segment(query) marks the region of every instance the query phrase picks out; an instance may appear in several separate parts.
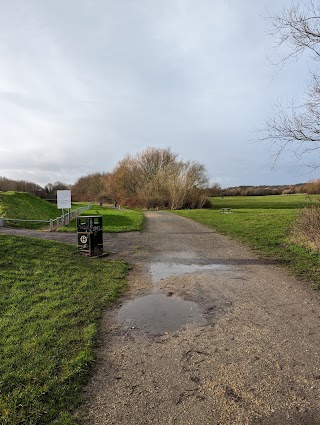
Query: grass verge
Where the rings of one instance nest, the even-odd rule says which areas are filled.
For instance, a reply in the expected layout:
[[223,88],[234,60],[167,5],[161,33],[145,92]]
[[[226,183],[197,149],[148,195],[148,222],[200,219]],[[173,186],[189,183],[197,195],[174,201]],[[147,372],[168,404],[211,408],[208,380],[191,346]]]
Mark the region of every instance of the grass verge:
[[[60,215],[56,205],[51,204],[48,202],[35,196],[22,192],[0,192],[0,217],[12,219],[35,220],[48,220],[53,219]],[[9,223],[11,227],[20,227],[32,229],[37,229],[50,226],[49,224],[30,222],[13,222],[15,221]]]
[[210,198],[210,202],[213,209],[229,208],[240,209],[299,209],[319,203],[319,195],[314,195],[296,194],[294,195],[280,195],[258,196],[231,196]]
[[73,413],[81,402],[80,390],[88,376],[90,364],[94,358],[93,346],[97,330],[97,323],[103,308],[118,298],[124,292],[127,264],[120,260],[94,259],[77,255],[74,246],[48,241],[10,236],[0,236],[0,411],[0,423],[9,425],[28,424],[49,424],[70,425],[76,423]]
[[[144,217],[142,212],[140,210],[124,209],[119,209],[111,208],[103,206],[93,205],[91,209],[84,211],[83,215],[88,216],[93,215],[97,215],[102,216],[103,226],[103,231],[108,232],[118,232],[137,231],[142,229]],[[59,231],[66,232],[76,232],[76,220],[72,220],[72,222],[67,226],[59,228]]]
[[[56,207],[58,206],[50,203],[48,201],[24,192],[16,192],[10,191],[4,192],[0,191],[0,217],[6,219],[37,220],[44,220],[48,223],[11,221],[6,222],[6,225],[17,228],[36,229],[48,229],[50,219],[55,219],[62,215],[62,211]],[[89,203],[72,203],[71,210],[77,209],[81,206],[87,206]]]
[[[232,209],[232,213],[228,214],[224,214],[217,210],[194,210],[176,211],[175,213],[194,220],[215,229],[221,233],[234,237],[249,244],[260,252],[268,255],[282,263],[288,265],[295,274],[300,277],[313,283],[314,288],[320,289],[320,259],[318,253],[311,251],[304,247],[291,243],[290,234],[293,225],[297,217],[298,209],[291,208],[287,209],[284,204],[282,209],[274,209],[270,208],[260,209],[254,208]],[[237,198],[236,202],[240,202]]]

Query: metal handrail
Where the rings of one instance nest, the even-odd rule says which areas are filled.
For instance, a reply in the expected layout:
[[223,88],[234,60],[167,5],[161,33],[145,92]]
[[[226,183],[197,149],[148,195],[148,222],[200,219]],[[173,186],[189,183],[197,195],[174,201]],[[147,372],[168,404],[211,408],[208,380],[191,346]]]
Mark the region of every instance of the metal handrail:
[[0,217],[0,220],[6,221],[10,221],[25,222],[47,222],[47,223],[51,221],[49,220],[39,220],[23,219],[12,219],[4,217]]
[[45,220],[23,219],[15,219],[3,217],[0,217],[0,227],[2,227],[4,221],[26,222],[30,222],[49,223],[50,228],[50,232],[56,229],[60,226],[65,226],[63,225],[69,224],[70,221],[78,216],[83,211],[87,210],[91,208],[91,204],[87,204],[89,205],[83,207],[79,207],[79,208],[70,212],[71,213],[68,212],[59,217],[55,219]]

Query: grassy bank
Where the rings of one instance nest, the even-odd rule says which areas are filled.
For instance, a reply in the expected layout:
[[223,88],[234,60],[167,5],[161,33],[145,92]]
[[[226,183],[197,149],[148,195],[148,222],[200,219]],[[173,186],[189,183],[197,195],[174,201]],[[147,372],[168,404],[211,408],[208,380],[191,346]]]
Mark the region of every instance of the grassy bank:
[[[0,192],[0,217],[3,217],[11,219],[36,220],[48,220],[53,219],[60,215],[59,211],[56,206],[42,199],[23,192]],[[43,227],[44,223],[36,223],[28,222],[30,223],[10,222],[10,226],[27,228],[32,229],[37,229]],[[48,224],[46,224],[47,228]]]
[[[21,192],[0,192],[0,217],[12,219],[35,220],[47,220],[54,219],[61,215],[61,210],[57,210],[57,206],[30,194]],[[83,215],[103,215],[103,230],[106,232],[120,232],[141,230],[143,225],[143,216],[142,212],[138,210],[123,209],[117,209],[93,205],[91,209],[83,212]],[[49,228],[49,223],[17,222],[8,222],[11,227],[34,229]],[[59,231],[70,232],[76,232],[76,220],[73,220],[70,225],[60,228]],[[89,205],[86,203],[72,204],[72,209],[76,209],[82,206]]]
[[94,357],[93,346],[97,330],[97,323],[103,308],[118,298],[124,289],[127,266],[123,261],[98,260],[76,255],[74,246],[47,241],[7,236],[0,236],[0,400],[0,423],[9,425],[26,424],[49,424],[70,425],[75,423],[72,413],[81,401],[80,390],[87,378],[90,364]]
[[[102,216],[103,226],[103,231],[108,232],[117,232],[134,231],[141,230],[143,225],[143,215],[140,210],[120,209],[111,208],[103,206],[93,205],[91,209],[84,211],[82,215],[98,215]],[[67,226],[63,227],[59,229],[59,231],[68,232],[76,232],[76,220],[74,220]]]
[[[306,203],[316,202],[316,196],[309,199],[302,195],[287,196],[243,197],[212,198],[213,210],[196,210],[176,211],[177,214],[190,218],[217,230],[221,233],[235,237],[249,244],[259,251],[289,266],[297,276],[313,282],[314,287],[320,289],[320,264],[319,253],[311,251],[304,247],[292,243],[290,236],[291,230],[300,209],[304,207]],[[221,208],[232,208],[232,212],[227,214],[221,212]]]

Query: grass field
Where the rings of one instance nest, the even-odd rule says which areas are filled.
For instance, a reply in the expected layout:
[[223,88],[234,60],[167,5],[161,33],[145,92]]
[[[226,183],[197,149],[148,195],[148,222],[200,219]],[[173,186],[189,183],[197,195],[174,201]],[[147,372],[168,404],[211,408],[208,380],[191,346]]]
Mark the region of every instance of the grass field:
[[72,413],[81,401],[80,390],[87,378],[90,364],[94,357],[93,346],[97,330],[97,323],[103,308],[116,299],[124,292],[127,266],[123,261],[112,261],[105,259],[93,259],[75,254],[74,246],[48,241],[7,236],[0,236],[0,370],[0,423],[9,425],[26,424],[53,424],[68,425],[75,424]]
[[[0,423],[10,425],[27,424],[34,425],[43,424],[69,425],[78,423],[74,416],[74,411],[81,403],[81,391],[90,371],[90,365],[94,358],[93,348],[99,319],[103,309],[118,298],[126,287],[125,278],[129,267],[125,262],[105,259],[92,259],[76,254],[74,246],[54,242],[0,235]],[[40,199],[24,193],[8,192],[0,192],[0,217],[31,219],[44,219],[55,218],[59,213],[56,206]],[[109,232],[140,230],[143,224],[143,215],[140,211],[93,206],[91,210],[84,211],[84,215],[103,215],[103,230]],[[63,230],[76,231],[74,220],[73,225]],[[39,225],[26,225],[22,227],[39,228]]]
[[[103,226],[103,232],[117,232],[134,231],[141,230],[143,225],[143,215],[140,210],[122,209],[116,209],[103,206],[93,205],[91,209],[84,211],[82,215],[98,215],[102,216]],[[74,220],[67,226],[59,228],[59,231],[66,232],[76,232],[76,220]]]
[[[212,198],[211,201],[213,209],[193,210],[176,211],[177,214],[190,218],[217,230],[221,233],[235,237],[249,244],[260,252],[277,259],[281,263],[288,265],[296,275],[312,282],[315,288],[320,288],[320,257],[318,252],[314,252],[304,247],[291,242],[291,230],[302,207],[317,203],[318,196],[307,197],[303,195],[289,195],[287,196],[241,197]],[[231,213],[222,213],[220,208],[232,208]]]
[[[60,215],[56,205],[51,204],[48,202],[35,196],[22,192],[0,192],[0,217],[4,217],[12,219],[39,220],[48,220],[53,219]],[[10,222],[11,226],[28,228],[33,229],[37,229],[43,227],[43,224],[39,223],[28,223]]]
[[[20,192],[0,192],[0,217],[13,219],[36,220],[47,220],[54,219],[61,215],[61,210],[58,210],[56,205],[50,203],[44,200],[26,193]],[[93,204],[92,209],[84,211],[83,215],[103,215],[103,230],[106,232],[120,232],[141,230],[143,225],[143,216],[142,212],[138,210],[123,209],[116,209],[105,207],[101,207]],[[49,224],[26,222],[10,222],[11,227],[34,229],[48,228]],[[70,225],[58,229],[59,231],[72,232],[76,232],[76,220],[73,220]],[[86,203],[72,204],[72,209],[76,209],[82,206],[89,205]]]
[[240,209],[300,209],[313,204],[319,203],[320,197],[319,195],[310,195],[298,194],[296,195],[283,195],[261,196],[238,196],[230,197],[232,196],[221,198],[222,197],[209,198],[213,209],[229,208]]

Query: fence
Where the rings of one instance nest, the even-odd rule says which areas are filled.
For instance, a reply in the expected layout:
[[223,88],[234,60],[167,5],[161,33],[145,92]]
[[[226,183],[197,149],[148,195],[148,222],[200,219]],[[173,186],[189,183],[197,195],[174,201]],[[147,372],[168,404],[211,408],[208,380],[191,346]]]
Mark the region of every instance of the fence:
[[81,207],[77,209],[72,211],[68,211],[67,213],[63,214],[55,219],[45,220],[34,220],[16,219],[12,219],[3,217],[1,218],[0,216],[0,227],[4,227],[4,222],[28,222],[33,223],[48,223],[50,231],[55,231],[58,227],[66,225],[70,223],[70,221],[80,215],[82,212],[91,208],[91,204],[86,205],[88,206]]

